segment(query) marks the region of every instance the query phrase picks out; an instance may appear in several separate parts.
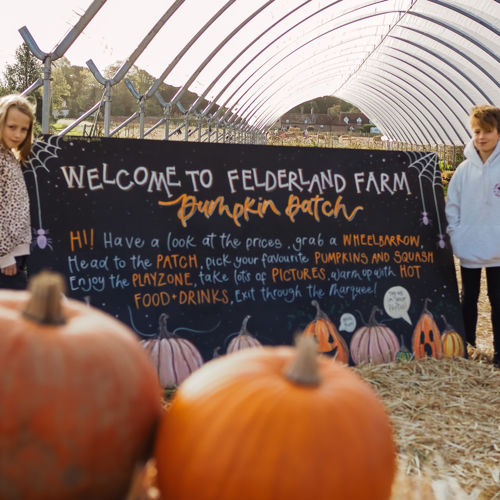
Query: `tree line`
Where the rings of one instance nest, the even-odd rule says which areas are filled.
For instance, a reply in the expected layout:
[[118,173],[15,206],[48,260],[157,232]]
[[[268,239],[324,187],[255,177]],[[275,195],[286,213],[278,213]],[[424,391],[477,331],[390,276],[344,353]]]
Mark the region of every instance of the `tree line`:
[[[52,93],[51,104],[51,116],[60,115],[62,110],[70,118],[76,118],[85,112],[102,99],[104,88],[95,78],[87,67],[72,65],[67,58],[63,57],[53,63],[51,75],[51,89]],[[41,76],[42,64],[32,53],[27,44],[23,43],[16,51],[15,60],[12,64],[6,65],[0,83],[0,95],[23,91],[33,83]],[[116,116],[129,116],[138,110],[138,103],[127,87],[124,79],[112,87],[111,115]],[[134,65],[129,71],[126,76],[132,83],[139,94],[145,93],[156,80],[152,75]],[[157,98],[146,99],[145,114],[152,116],[162,116],[164,111]],[[158,90],[162,98],[167,102],[171,100],[179,89],[176,87],[162,83]],[[186,110],[198,96],[190,91],[186,91],[179,101]],[[104,78],[112,78],[123,63],[118,61],[107,67],[103,73]],[[37,102],[37,117],[40,121],[42,89],[40,88],[31,94],[31,99]],[[199,108],[205,107],[209,101],[203,100],[199,103]],[[171,111],[180,115],[181,111],[176,108]]]
[[[51,87],[52,93],[51,105],[52,117],[60,116],[63,112],[69,118],[77,118],[103,98],[104,87],[95,78],[87,67],[72,65],[67,58],[63,57],[53,62]],[[32,53],[27,44],[23,42],[16,50],[14,64],[7,65],[0,80],[0,95],[16,92],[22,92],[41,76],[42,63]],[[294,113],[326,113],[333,117],[341,112],[360,111],[354,106],[333,96],[326,96],[302,103],[288,111]],[[138,104],[123,80],[112,87],[111,115],[116,116],[129,116],[138,110]],[[144,94],[156,80],[152,75],[134,65],[129,71],[126,76],[133,84],[139,94]],[[149,116],[162,116],[164,111],[159,101],[155,98],[149,98],[145,104],[145,113]],[[170,102],[178,90],[177,87],[162,83],[158,90],[165,102]],[[42,89],[40,88],[31,94],[31,98],[36,102],[37,121],[41,123]],[[180,104],[187,110],[198,96],[188,90],[180,99]],[[107,67],[103,73],[106,78],[112,78],[123,63],[117,61]],[[201,100],[198,109],[202,109],[209,103],[205,100]],[[174,114],[181,114],[176,107],[170,111]]]

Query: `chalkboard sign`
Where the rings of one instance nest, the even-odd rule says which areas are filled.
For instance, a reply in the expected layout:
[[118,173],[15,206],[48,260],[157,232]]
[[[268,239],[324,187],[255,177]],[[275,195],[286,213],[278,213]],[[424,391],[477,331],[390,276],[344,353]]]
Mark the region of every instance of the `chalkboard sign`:
[[451,248],[445,232],[444,199],[436,155],[431,153],[191,143],[127,139],[89,140],[48,136],[39,139],[24,176],[30,189],[34,235],[30,270],[51,268],[66,275],[68,295],[102,309],[131,326],[142,339],[156,336],[160,314],[168,313],[168,329],[193,343],[205,361],[224,352],[243,326],[261,344],[291,344],[295,333],[306,328],[317,337],[320,349],[327,354],[346,354],[350,363],[358,363],[378,354],[367,349],[371,337],[394,359],[397,350],[433,355],[432,338],[452,328],[460,338],[464,336]]

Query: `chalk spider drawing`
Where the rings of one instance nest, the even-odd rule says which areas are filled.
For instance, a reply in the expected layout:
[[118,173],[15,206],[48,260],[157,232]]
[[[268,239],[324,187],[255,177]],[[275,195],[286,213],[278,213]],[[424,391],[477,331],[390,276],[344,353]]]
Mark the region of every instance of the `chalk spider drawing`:
[[433,222],[429,216],[423,191],[423,186],[422,182],[424,178],[431,183],[435,210],[439,233],[438,234],[438,245],[441,249],[446,247],[445,235],[443,231],[436,195],[436,187],[443,189],[440,171],[438,167],[437,156],[435,153],[427,153],[421,156],[420,153],[412,152],[405,152],[409,160],[409,164],[408,168],[415,168],[418,172],[418,176],[422,205],[422,209],[420,221],[422,225],[429,225]]
[[39,229],[33,229],[33,240],[31,246],[32,248],[37,247],[42,250],[47,249],[53,250],[51,238],[48,237],[49,229],[43,228],[42,219],[42,215],[37,170],[41,168],[48,172],[50,172],[46,164],[50,159],[58,157],[57,152],[60,148],[59,144],[60,136],[48,136],[46,142],[43,137],[35,139],[33,144],[31,153],[26,163],[26,168],[23,173],[32,173],[34,181],[37,203]]
[[52,243],[52,239],[48,236],[49,230],[41,228],[39,229],[33,229],[33,233],[34,237],[31,246],[32,250],[35,246],[42,250],[48,247],[51,250],[53,250]]
[[432,224],[432,220],[429,218],[429,214],[425,211],[423,211],[422,213],[421,211],[421,216],[420,220],[421,224],[425,225],[429,225]]

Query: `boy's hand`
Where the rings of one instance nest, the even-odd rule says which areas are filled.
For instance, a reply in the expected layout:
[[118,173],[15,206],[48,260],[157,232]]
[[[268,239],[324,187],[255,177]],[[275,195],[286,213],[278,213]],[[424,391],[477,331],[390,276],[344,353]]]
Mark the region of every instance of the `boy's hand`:
[[1,269],[1,273],[8,276],[13,276],[17,274],[17,266],[16,264],[12,264],[12,265],[5,267]]

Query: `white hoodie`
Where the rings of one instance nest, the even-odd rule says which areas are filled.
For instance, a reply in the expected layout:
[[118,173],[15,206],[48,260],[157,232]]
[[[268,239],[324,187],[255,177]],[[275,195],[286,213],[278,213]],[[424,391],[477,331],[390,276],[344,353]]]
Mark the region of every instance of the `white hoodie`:
[[454,254],[460,259],[461,266],[468,268],[495,267],[500,265],[500,141],[484,165],[471,140],[465,148],[464,153],[466,159],[459,165],[451,179],[447,190],[446,213],[448,224],[447,231],[450,236]]

